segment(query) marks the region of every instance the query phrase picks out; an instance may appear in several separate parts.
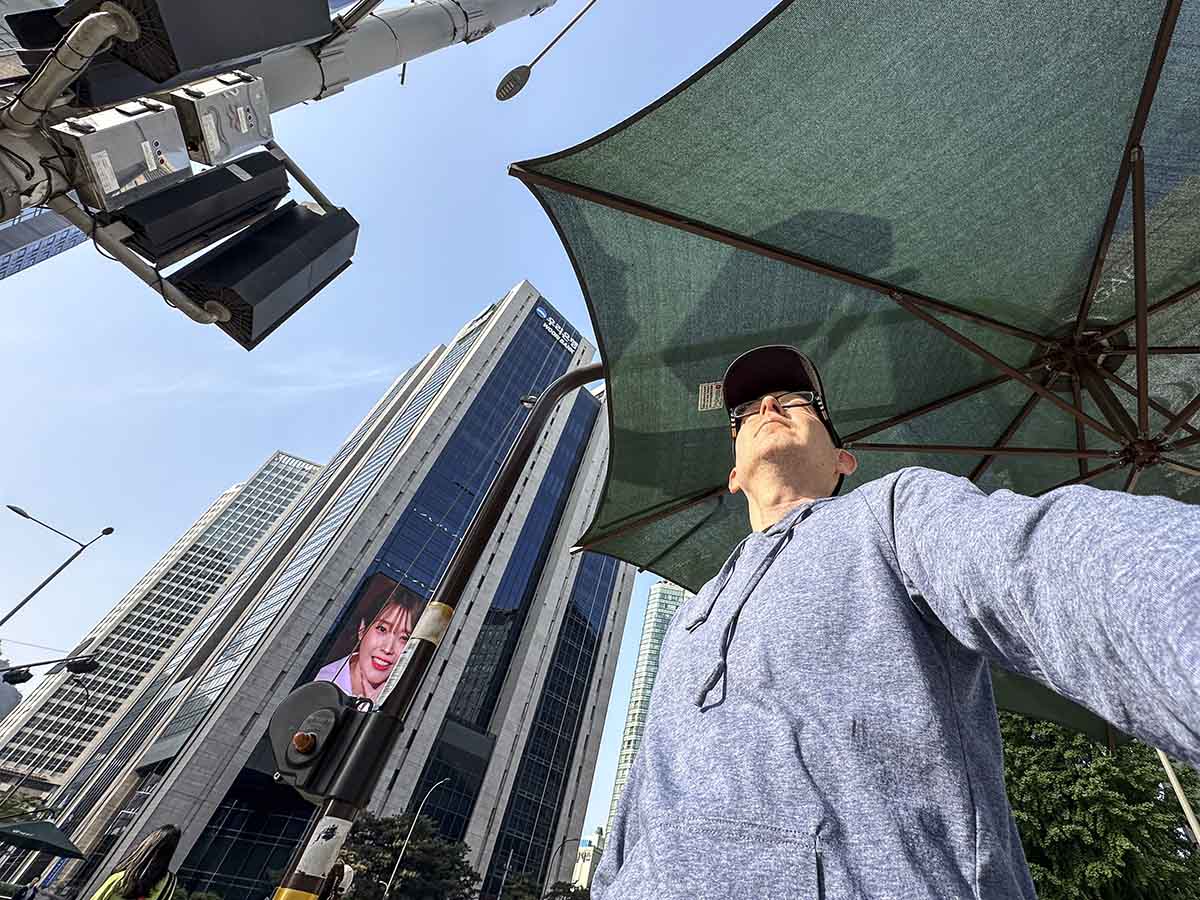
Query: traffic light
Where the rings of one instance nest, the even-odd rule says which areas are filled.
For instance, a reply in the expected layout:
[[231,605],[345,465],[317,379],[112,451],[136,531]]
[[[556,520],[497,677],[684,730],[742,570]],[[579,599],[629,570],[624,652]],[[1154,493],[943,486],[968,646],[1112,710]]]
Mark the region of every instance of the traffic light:
[[65,667],[67,671],[73,674],[89,674],[98,670],[100,665],[94,656],[87,656],[70,659],[65,662]]
[[33,675],[31,671],[27,668],[18,668],[16,669],[11,669],[3,673],[3,681],[11,685],[17,685],[25,683],[32,679]]

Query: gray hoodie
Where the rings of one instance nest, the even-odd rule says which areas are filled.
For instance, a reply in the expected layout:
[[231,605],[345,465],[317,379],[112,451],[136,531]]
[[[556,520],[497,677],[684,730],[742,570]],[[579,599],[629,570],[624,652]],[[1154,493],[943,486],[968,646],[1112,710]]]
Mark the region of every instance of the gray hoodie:
[[592,892],[600,900],[790,900],[794,898],[1033,898],[1035,893],[1005,794],[1002,751],[988,661],[1033,677],[1127,731],[1193,764],[1200,763],[1200,506],[1072,486],[1035,500],[1003,490],[987,496],[964,479],[925,469],[905,469],[838,498],[801,505],[764,532],[749,535],[713,580],[678,612],[666,636],[642,746],[623,794]]

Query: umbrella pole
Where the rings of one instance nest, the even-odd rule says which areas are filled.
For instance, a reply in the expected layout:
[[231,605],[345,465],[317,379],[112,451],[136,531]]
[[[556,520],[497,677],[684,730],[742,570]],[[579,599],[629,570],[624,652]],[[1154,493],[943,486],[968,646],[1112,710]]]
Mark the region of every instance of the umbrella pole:
[[1192,837],[1200,847],[1200,825],[1188,799],[1184,792],[1171,762],[1165,753],[1160,749],[1156,749],[1157,754],[1170,782],[1176,796],[1183,810],[1191,831]]

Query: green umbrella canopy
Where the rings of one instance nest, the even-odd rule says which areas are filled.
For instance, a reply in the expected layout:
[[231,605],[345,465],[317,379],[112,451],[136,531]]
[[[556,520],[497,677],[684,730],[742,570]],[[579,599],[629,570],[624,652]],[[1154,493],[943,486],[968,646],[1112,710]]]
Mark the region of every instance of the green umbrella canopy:
[[42,852],[58,857],[83,858],[84,854],[70,841],[66,835],[51,822],[38,820],[0,825],[0,843],[18,847],[24,849]]
[[1200,281],[1200,120],[1192,102],[1200,61],[1200,10],[1176,2],[975,0],[942,4],[793,2],[788,0],[687,82],[609,131],[568,150],[511,167],[544,206],[572,260],[595,326],[607,377],[612,445],[604,497],[581,546],[633,562],[694,590],[711,576],[749,527],[745,503],[724,493],[733,453],[716,384],[736,354],[763,343],[794,343],[811,356],[822,372],[836,425],[858,454],[861,468],[845,489],[908,465],[930,466],[972,477],[982,488],[1037,493],[1070,481],[1200,500],[1200,429],[1193,429],[1200,365],[1200,336],[1190,300]]

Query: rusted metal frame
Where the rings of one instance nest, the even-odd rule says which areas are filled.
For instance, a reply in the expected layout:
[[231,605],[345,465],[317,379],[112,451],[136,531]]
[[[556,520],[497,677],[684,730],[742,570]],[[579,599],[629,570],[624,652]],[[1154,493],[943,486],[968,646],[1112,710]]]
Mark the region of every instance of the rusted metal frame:
[[[1200,281],[1179,290],[1165,298],[1150,305],[1147,310],[1148,317],[1157,313],[1200,294]],[[1123,331],[1136,320],[1136,313],[1107,328],[1097,336],[1097,340],[1106,340]],[[1106,350],[1105,353],[1116,353],[1122,351],[1112,350]],[[1135,348],[1130,348],[1130,352],[1136,352]]]
[[1076,360],[1076,371],[1082,384],[1086,389],[1108,423],[1121,432],[1127,442],[1135,440],[1139,437],[1139,426],[1117,398],[1105,380],[1098,367],[1090,359],[1083,358]]
[[1142,137],[1182,4],[1182,0],[1170,0],[1164,11],[1125,147],[1123,151],[1106,216],[1085,291],[1081,299],[1075,327],[1076,337],[1084,331],[1091,306],[1099,286],[1103,268],[1123,201],[1130,174],[1132,151],[1141,144]]
[[1098,468],[1091,471],[1085,475],[1062,482],[1037,493],[1035,496],[1042,496],[1052,491],[1057,489],[1074,485],[1087,483],[1100,477],[1125,465],[1125,461],[1118,461]]
[[912,314],[925,321],[964,348],[969,350],[1055,405],[1084,424],[1096,430],[1116,443],[1122,443],[1122,438],[1120,434],[1066,401],[1008,364],[992,353],[960,333],[903,298],[895,297],[896,301]]
[[1173,442],[1166,448],[1173,451],[1187,449],[1200,443],[1200,434],[1179,441]]
[[[1077,374],[1073,374],[1071,381],[1073,402],[1076,408],[1083,409],[1083,405],[1080,381]],[[1081,450],[1087,449],[1086,434],[1082,423],[1075,421],[1076,447]],[[1089,470],[1089,464],[1086,458],[1081,457],[1078,461],[1080,476],[1087,477]]]
[[1144,469],[1139,465],[1133,465],[1124,485],[1122,489],[1125,492],[1131,492],[1135,489],[1137,484]]
[[1097,450],[1081,450],[1070,448],[1035,448],[1000,446],[974,446],[943,444],[924,444],[920,445],[888,443],[854,443],[846,446],[855,451],[907,452],[920,453],[938,453],[970,455],[1027,456],[1042,456],[1072,458],[1112,459],[1117,451]]
[[[904,422],[938,410],[953,403],[989,389],[1011,381],[1011,376],[1003,375],[975,384],[908,411],[904,412],[845,436],[844,441],[849,442],[886,430]],[[1043,367],[1044,357],[1021,369],[1024,374],[1029,374],[1037,371]]]
[[[1100,373],[1108,380],[1119,386],[1131,396],[1136,397],[1136,389],[1121,378],[1099,366]],[[1169,420],[1173,419],[1177,413],[1150,397],[1150,406]],[[1200,436],[1200,431],[1191,425],[1183,424],[1182,429],[1195,436]]]
[[1146,248],[1144,149],[1139,145],[1131,151],[1133,192],[1134,279],[1135,297],[1135,328],[1138,428],[1139,437],[1145,438],[1149,436],[1148,307],[1147,257]]
[[[1017,414],[994,444],[998,449],[1006,446],[1041,400],[1040,394],[1031,394]],[[995,459],[997,455],[993,453],[986,456],[978,463],[968,476],[970,481],[975,482],[983,475]],[[1059,375],[1056,371],[1051,373],[1045,384],[1046,388],[1052,388]]]
[[891,299],[902,296],[908,301],[1041,346],[1050,346],[1054,341],[1042,335],[947,302],[906,290],[894,285],[779,248],[715,226],[689,219],[659,208],[604,191],[529,170],[515,164],[510,166],[509,173],[526,184],[544,187],[699,236],[881,294]]
[[1167,440],[1197,413],[1200,409],[1200,394],[1198,394],[1177,414],[1168,422],[1158,436],[1158,440]]
[[[1148,355],[1189,355],[1200,354],[1200,346],[1152,346],[1147,348]],[[1103,350],[1101,356],[1125,356],[1138,354],[1139,350],[1135,347]]]
[[615,538],[704,502],[728,490],[726,486],[722,486],[706,489],[700,493],[680,500],[648,514],[629,519],[612,529],[585,543],[581,543],[569,549],[571,554],[590,549]]
[[1160,459],[1161,463],[1184,474],[1200,477],[1200,468],[1163,455]]

